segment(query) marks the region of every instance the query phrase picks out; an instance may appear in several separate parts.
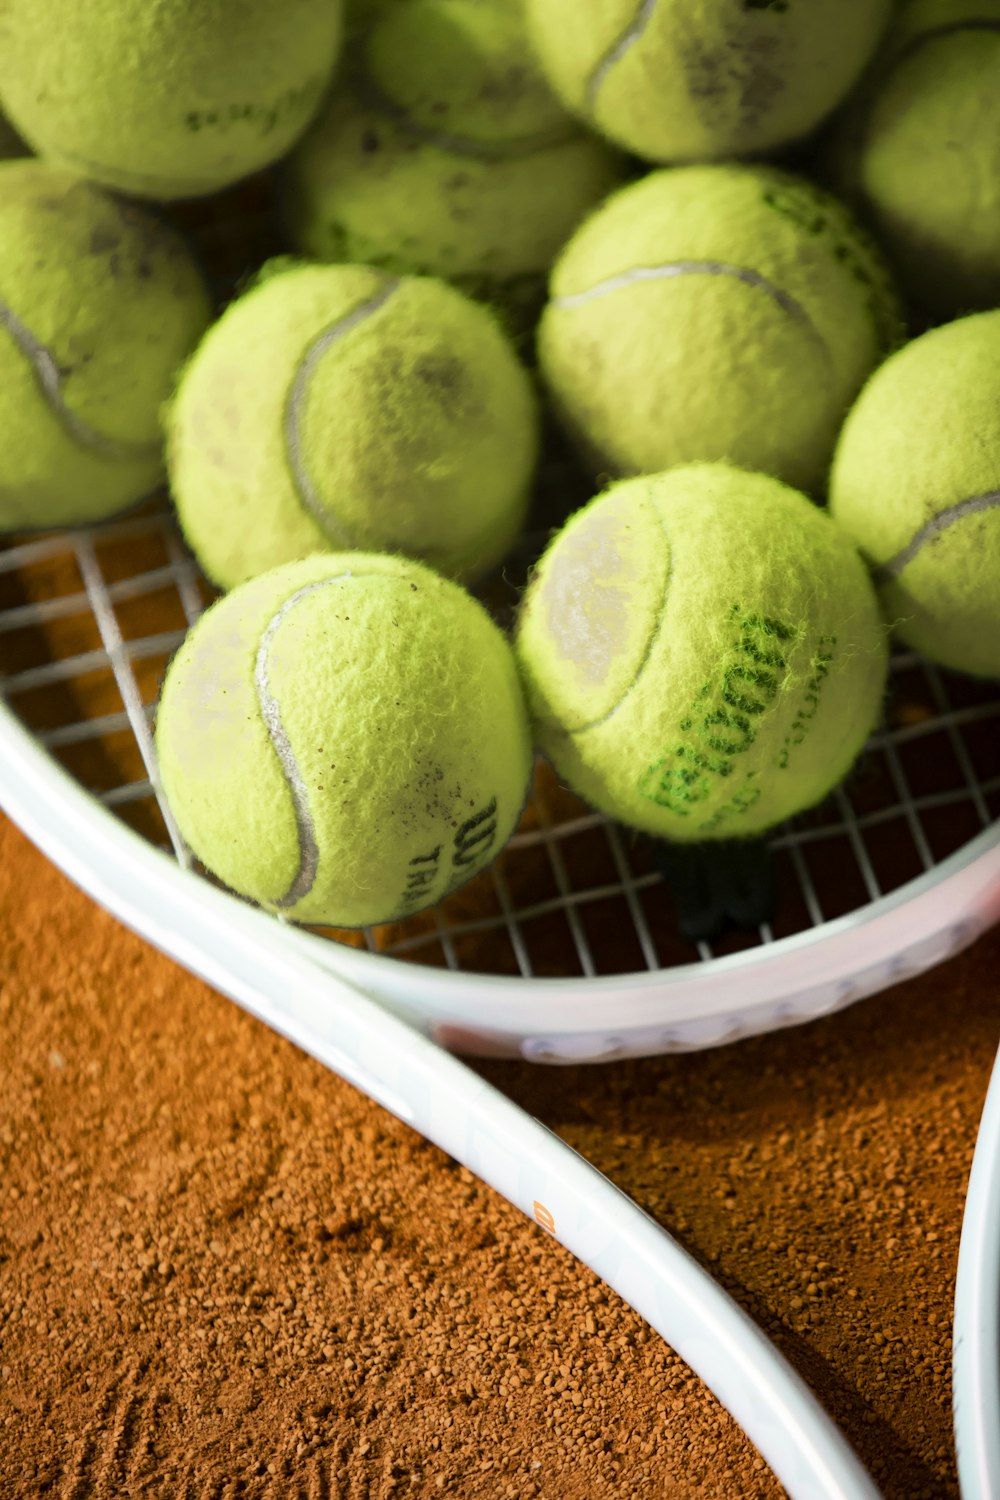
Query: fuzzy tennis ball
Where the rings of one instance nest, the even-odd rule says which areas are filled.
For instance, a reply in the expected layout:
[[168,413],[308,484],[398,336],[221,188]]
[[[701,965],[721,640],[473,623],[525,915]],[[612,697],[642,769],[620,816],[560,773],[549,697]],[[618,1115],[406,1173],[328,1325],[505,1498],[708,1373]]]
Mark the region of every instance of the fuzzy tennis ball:
[[834,151],[835,170],[843,190],[856,193],[893,261],[905,289],[930,312],[945,317],[1000,304],[1000,0],[913,0],[902,9],[869,81],[845,115]]
[[38,528],[96,520],[142,498],[163,480],[164,464],[160,408],[171,392],[176,373],[208,325],[212,307],[201,273],[180,237],[151,215],[54,166],[30,159],[0,162],[0,529]]
[[284,217],[293,245],[304,253],[322,260],[367,262],[395,270],[438,275],[494,297],[528,301],[564,241],[582,217],[623,178],[620,160],[606,145],[584,133],[557,102],[532,57],[518,5],[480,0],[396,0],[361,37],[327,109],[285,165]]
[[890,0],[641,0],[527,0],[528,20],[535,46],[553,85],[567,106],[615,141],[650,161],[674,163],[755,154],[786,144],[812,131],[842,100],[869,60],[890,13]]
[[482,607],[458,586],[413,562],[376,554],[319,555],[265,574],[226,595],[195,625],[168,670],[157,714],[156,741],[164,787],[180,830],[198,858],[231,889],[297,921],[350,928],[398,919],[436,902],[488,865],[513,831],[524,803],[532,758],[525,708],[509,644]]
[[976,675],[1000,678],[1000,311],[990,311],[939,327],[906,345],[872,376],[849,416],[839,441],[831,473],[830,510],[874,567],[885,611],[899,638],[935,662]]
[[193,5],[192,0],[94,0],[45,8],[30,0],[6,0],[0,10],[0,101],[18,130],[38,152],[107,185],[133,195],[161,200],[207,195],[269,164],[287,151],[315,113],[337,57],[341,27],[341,0],[217,0]]
[[365,266],[278,265],[212,327],[188,366],[168,415],[168,460],[173,493],[184,531],[206,574],[227,588],[271,567],[318,550],[353,548],[397,551],[420,557],[444,572],[464,577],[484,572],[504,556],[523,524],[538,445],[536,402],[530,380],[491,313],[445,283],[428,278],[398,278]]
[[572,788],[602,811],[652,835],[685,842],[756,834],[818,802],[847,774],[879,716],[887,666],[885,634],[872,585],[851,539],[805,496],[768,477],[720,465],[694,465],[618,483],[573,516],[543,556],[523,602],[515,644],[540,747]]
[[599,473],[652,472],[692,460],[725,460],[771,473],[806,490],[821,486],[843,416],[865,378],[899,335],[898,312],[883,260],[838,200],[797,176],[762,165],[702,165],[657,171],[613,195],[576,233],[553,268],[549,301],[539,329],[539,358],[555,407]]

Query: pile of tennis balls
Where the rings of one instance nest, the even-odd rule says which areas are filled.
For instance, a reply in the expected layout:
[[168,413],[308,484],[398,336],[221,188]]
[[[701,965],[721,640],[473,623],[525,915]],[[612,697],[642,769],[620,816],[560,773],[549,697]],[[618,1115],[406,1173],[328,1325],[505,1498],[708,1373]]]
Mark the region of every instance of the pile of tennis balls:
[[[540,0],[91,0],[59,10],[7,0],[0,15],[0,107],[12,127],[0,137],[0,525],[9,531],[91,523],[144,500],[166,480],[190,549],[222,595],[190,632],[165,677],[156,728],[163,785],[181,832],[203,864],[237,893],[294,920],[346,928],[397,920],[439,901],[495,858],[519,822],[536,749],[586,801],[634,830],[681,843],[752,837],[822,800],[850,771],[883,711],[890,635],[957,672],[1000,674],[1000,0]],[[220,194],[258,173],[270,194],[282,254],[253,266],[221,307],[172,205]],[[539,470],[554,442],[569,450],[595,495],[539,547],[510,637],[470,592],[530,537]]]

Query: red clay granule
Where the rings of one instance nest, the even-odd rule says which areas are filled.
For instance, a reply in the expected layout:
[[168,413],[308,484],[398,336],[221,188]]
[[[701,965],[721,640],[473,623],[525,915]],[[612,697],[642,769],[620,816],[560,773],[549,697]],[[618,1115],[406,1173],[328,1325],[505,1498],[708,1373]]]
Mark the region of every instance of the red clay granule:
[[[561,1248],[442,1153],[137,940],[88,902],[5,822],[0,824],[0,1496],[92,1497],[466,1497],[471,1500],[634,1500],[654,1496],[770,1499],[783,1493],[747,1440],[670,1349]],[[951,1300],[965,1181],[999,1027],[1000,933],[943,969],[826,1021],[713,1052],[590,1069],[551,1070],[491,1062],[482,1071],[592,1159],[710,1266],[817,1390],[889,1497],[918,1500],[957,1495],[950,1423]]]

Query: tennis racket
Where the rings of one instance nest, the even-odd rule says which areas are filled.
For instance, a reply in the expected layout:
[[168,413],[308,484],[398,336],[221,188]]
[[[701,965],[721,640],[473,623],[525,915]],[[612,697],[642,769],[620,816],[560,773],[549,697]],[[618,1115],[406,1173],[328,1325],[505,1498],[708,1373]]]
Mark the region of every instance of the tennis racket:
[[573,1062],[701,1047],[823,1015],[947,957],[1000,915],[1000,701],[994,689],[946,677],[907,655],[895,659],[888,728],[876,737],[855,779],[820,811],[780,830],[770,844],[778,896],[768,920],[706,937],[734,905],[704,900],[712,920],[696,931],[682,897],[694,870],[684,870],[671,897],[656,847],[631,838],[566,795],[541,767],[518,835],[492,869],[433,912],[361,935],[306,932],[251,908],[196,871],[160,794],[152,734],[156,693],[165,663],[209,597],[163,505],[101,527],[31,538],[0,551],[0,803],[50,857],[121,920],[424,1134],[531,1216],[614,1288],[671,1343],[733,1414],[795,1500],[875,1496],[871,1481],[805,1386],[739,1308],[664,1231],[577,1154],[444,1050]]
[[968,1189],[957,1271],[953,1341],[954,1418],[960,1483],[963,1500],[990,1500],[1000,1494],[1000,1057],[999,1053],[983,1111]]

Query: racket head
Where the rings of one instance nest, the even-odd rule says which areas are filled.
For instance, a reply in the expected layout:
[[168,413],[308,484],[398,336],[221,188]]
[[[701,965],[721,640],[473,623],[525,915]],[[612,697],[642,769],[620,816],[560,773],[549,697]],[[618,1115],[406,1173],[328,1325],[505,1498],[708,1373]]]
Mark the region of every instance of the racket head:
[[[492,868],[440,906],[400,924],[355,932],[285,930],[284,939],[456,1052],[574,1063],[711,1046],[824,1015],[919,972],[968,944],[1000,915],[1000,697],[996,685],[948,674],[905,652],[893,657],[886,720],[851,777],[822,807],[774,831],[760,867],[775,884],[773,911],[754,925],[729,924],[711,938],[685,934],[680,900],[690,867],[676,871],[673,892],[657,847],[583,806],[540,761],[519,831]],[[1,734],[8,754],[30,755],[50,794],[52,828],[35,832],[58,860],[60,767],[102,808],[109,840],[131,832],[198,874],[161,794],[152,733],[156,699],[166,662],[212,595],[183,546],[167,502],[159,500],[97,528],[12,539],[0,552],[0,658],[3,662]],[[499,620],[509,622],[518,588],[499,578],[484,593]],[[745,882],[753,909],[753,869]],[[724,850],[715,868],[726,879]]]

